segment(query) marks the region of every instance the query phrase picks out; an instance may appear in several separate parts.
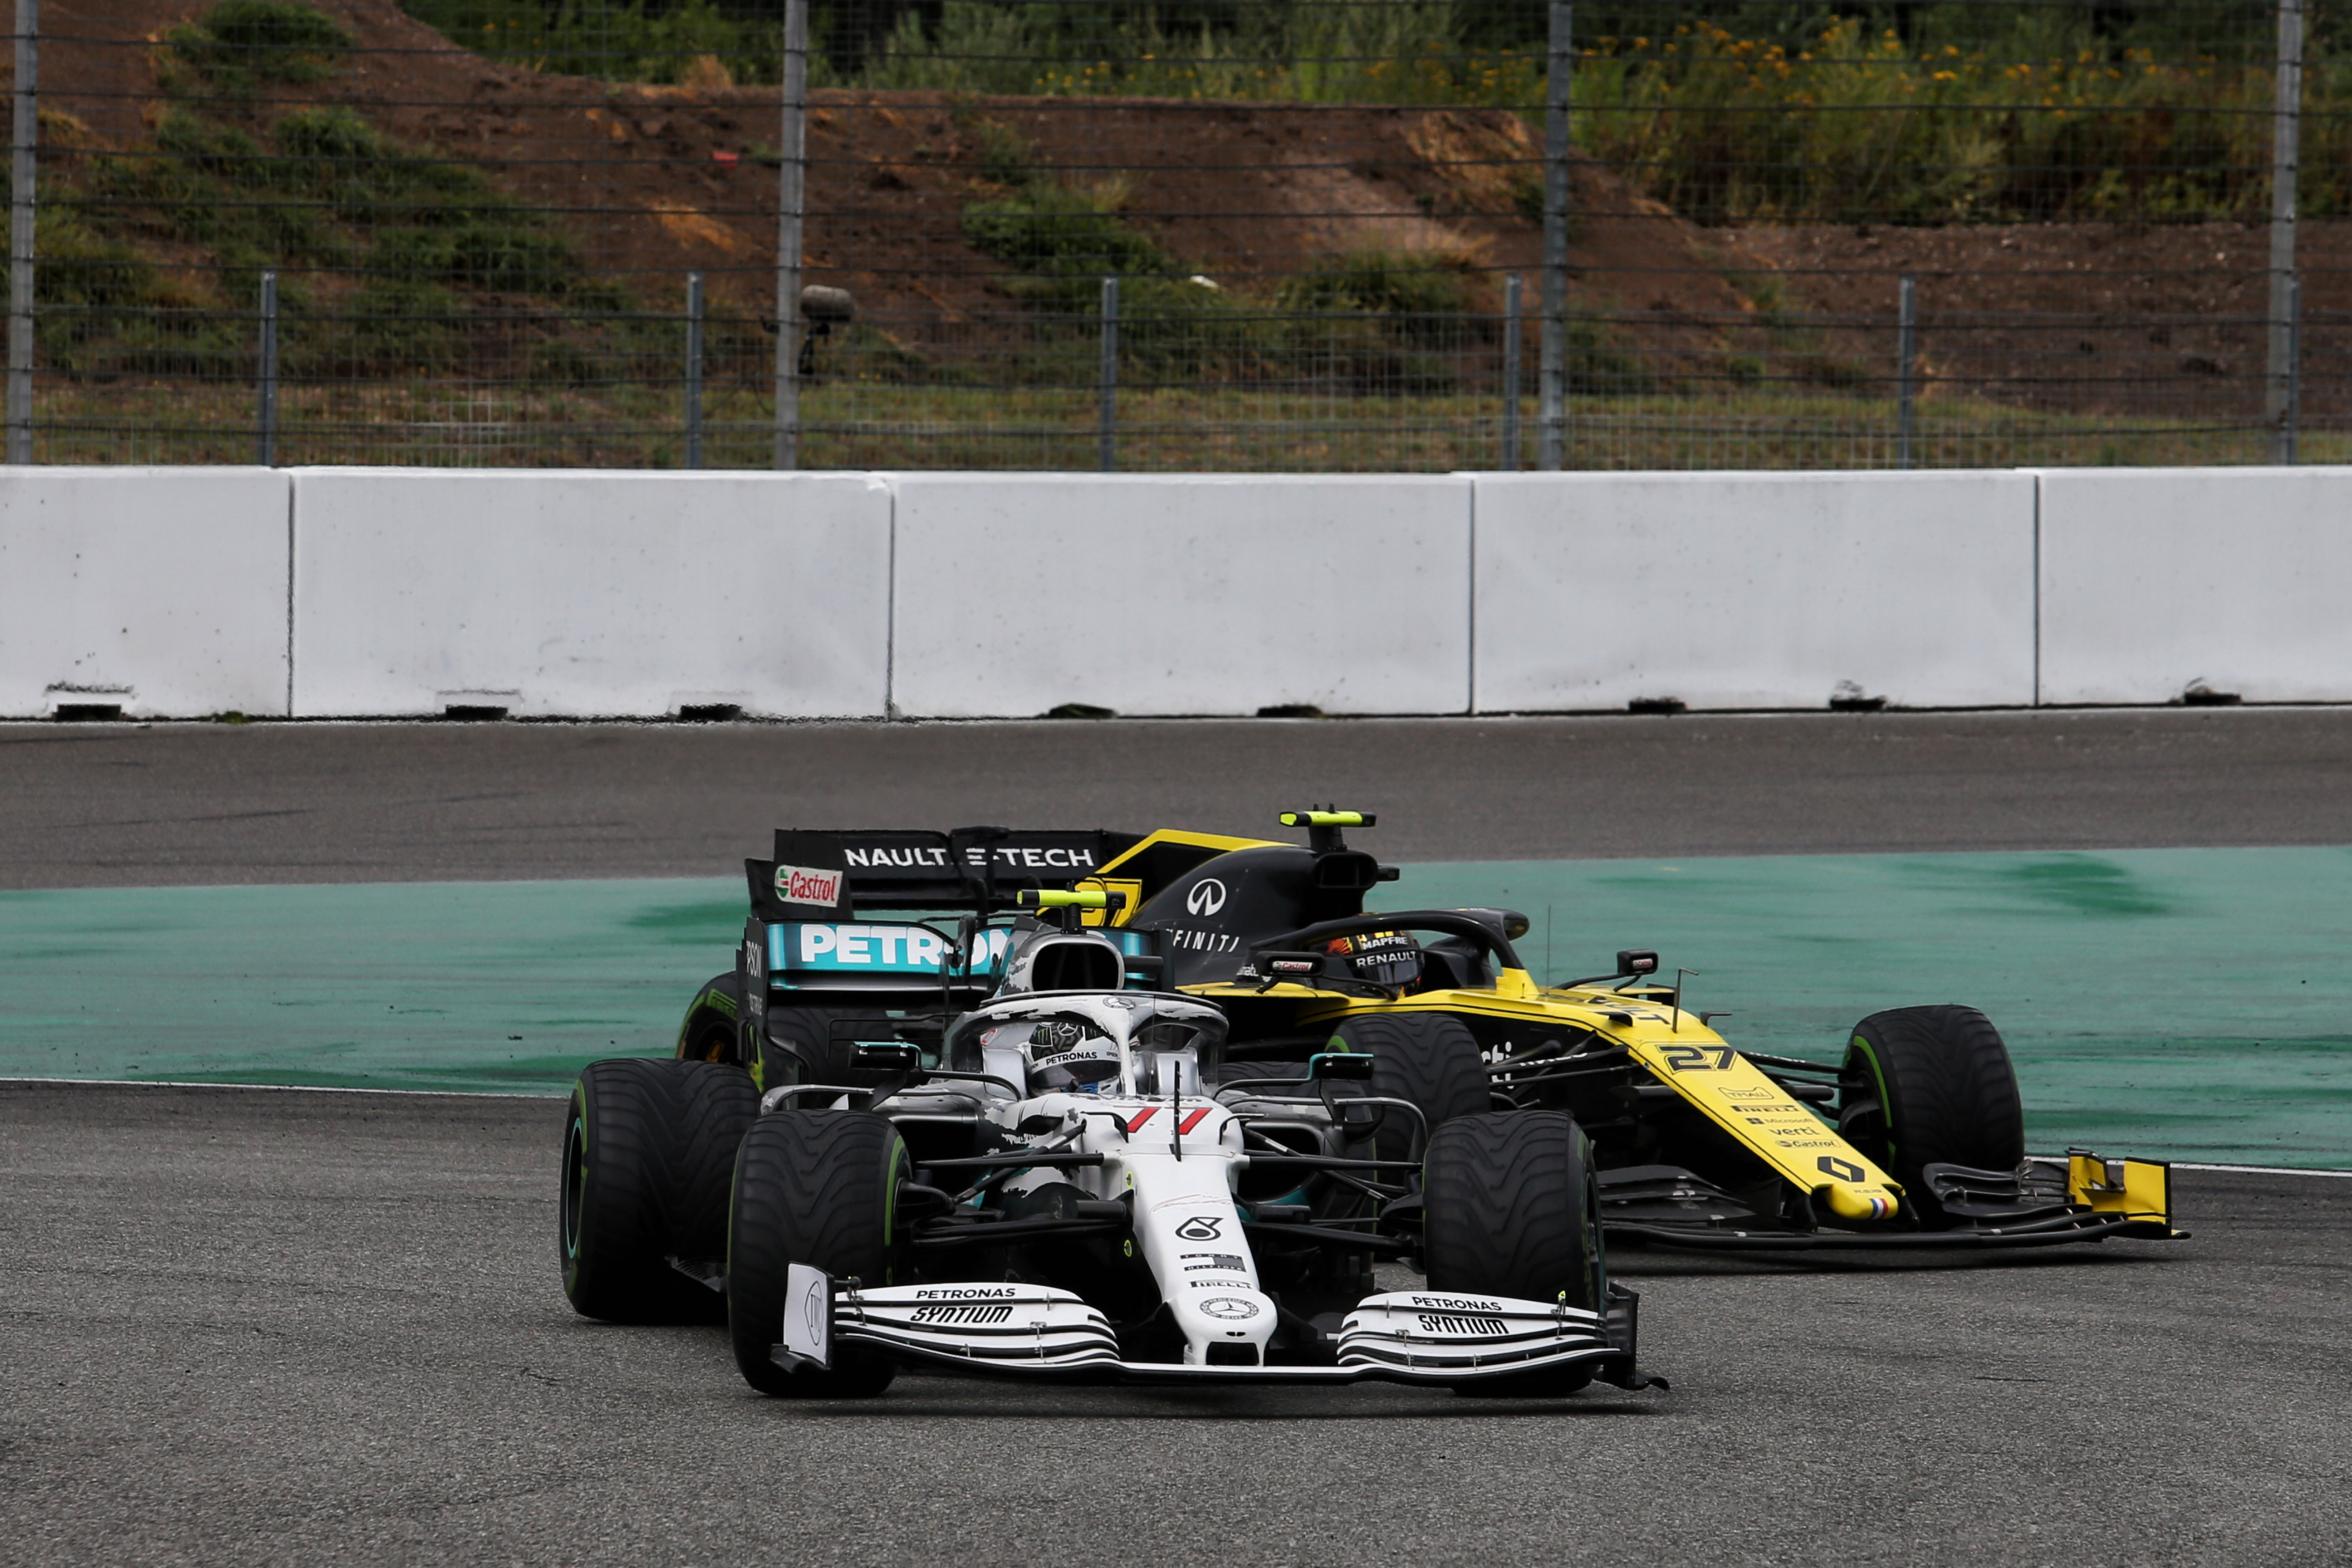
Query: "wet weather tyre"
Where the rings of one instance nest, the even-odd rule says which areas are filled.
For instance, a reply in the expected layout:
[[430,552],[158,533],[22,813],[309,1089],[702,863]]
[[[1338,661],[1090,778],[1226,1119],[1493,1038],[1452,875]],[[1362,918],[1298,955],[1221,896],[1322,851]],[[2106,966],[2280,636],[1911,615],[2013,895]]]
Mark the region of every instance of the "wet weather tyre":
[[1853,1029],[1841,1078],[1839,1131],[1902,1185],[1925,1227],[1939,1228],[1950,1223],[1927,1188],[1922,1167],[1944,1162],[1992,1172],[2014,1169],[2024,1158],[2023,1116],[2016,1078],[2005,1044],[1990,1021],[1976,1008],[1953,1005],[1895,1009],[1871,1015]]
[[[1486,1112],[1454,1118],[1433,1134],[1424,1166],[1424,1267],[1431,1289],[1501,1296],[1600,1311],[1607,1301],[1607,1273],[1591,1142],[1569,1114],[1552,1111]],[[1591,1381],[1591,1367],[1574,1367],[1465,1387],[1464,1392],[1515,1395],[1572,1394]]]
[[870,1288],[893,1284],[905,1240],[894,1229],[897,1190],[912,1173],[906,1144],[888,1119],[863,1111],[779,1111],[759,1118],[742,1141],[735,1169],[728,1250],[728,1321],[737,1364],[749,1383],[766,1394],[807,1397],[864,1397],[883,1393],[896,1373],[888,1355],[869,1347],[835,1342],[829,1370],[787,1369],[773,1363],[771,1351],[781,1336],[789,1267],[795,1262],[822,1268],[839,1281],[854,1278]]
[[887,1013],[869,1009],[772,1005],[768,1013],[767,1037],[763,1050],[763,1083],[768,1089],[793,1082],[856,1086],[888,1076],[870,1069],[856,1069],[850,1064],[855,1046],[849,1039],[835,1039],[835,1026],[845,1022],[872,1026],[860,1031],[866,1039],[885,1041],[897,1038],[894,1022]]
[[675,1054],[679,1059],[715,1062],[740,1062],[741,1056],[743,994],[740,975],[731,972],[716,976],[697,993],[682,1024]]
[[719,1294],[673,1268],[670,1258],[715,1262],[724,1251],[728,1193],[736,1145],[756,1114],[758,1098],[747,1074],[730,1065],[622,1058],[591,1064],[577,1079],[567,1111],[562,1172],[560,1251],[566,1293],[576,1311],[607,1321],[642,1323],[717,1321],[724,1310]]
[[[1373,1053],[1377,1064],[1366,1092],[1375,1096],[1406,1100],[1421,1108],[1432,1132],[1455,1118],[1488,1111],[1491,1101],[1484,1058],[1475,1037],[1459,1019],[1438,1014],[1366,1015],[1347,1019],[1334,1032],[1332,1048]],[[1378,1158],[1408,1159],[1413,1130],[1405,1115],[1390,1114],[1373,1138]]]

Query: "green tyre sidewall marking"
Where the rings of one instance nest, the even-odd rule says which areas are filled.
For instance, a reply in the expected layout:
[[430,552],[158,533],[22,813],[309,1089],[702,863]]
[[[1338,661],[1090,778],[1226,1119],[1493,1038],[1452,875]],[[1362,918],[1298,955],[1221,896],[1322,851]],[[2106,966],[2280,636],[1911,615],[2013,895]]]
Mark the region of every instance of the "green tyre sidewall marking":
[[567,1294],[577,1291],[581,1264],[582,1222],[585,1213],[588,1163],[587,1139],[586,1089],[583,1081],[574,1084],[565,1145],[561,1239]]
[[1877,1093],[1880,1118],[1884,1134],[1886,1173],[1893,1177],[1893,1167],[1898,1163],[1898,1149],[1894,1129],[1894,1109],[1888,1093],[1885,1074],[1874,1049],[1869,1041],[1858,1033],[1852,1037],[1849,1047],[1849,1061],[1858,1055],[1866,1065]]
[[910,1179],[909,1154],[902,1137],[893,1136],[887,1144],[891,1152],[886,1165],[884,1216],[882,1239],[886,1256],[891,1260],[888,1266],[890,1278],[886,1283],[895,1283],[898,1271],[895,1215],[897,1196],[901,1181]]

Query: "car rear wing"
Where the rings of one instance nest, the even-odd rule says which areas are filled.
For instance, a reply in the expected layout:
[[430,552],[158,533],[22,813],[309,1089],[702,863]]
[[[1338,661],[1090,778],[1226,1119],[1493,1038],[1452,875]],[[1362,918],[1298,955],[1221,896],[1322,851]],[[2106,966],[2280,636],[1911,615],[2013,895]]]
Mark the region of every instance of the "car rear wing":
[[1013,906],[1024,889],[1068,889],[1081,879],[1091,878],[1141,841],[1141,836],[1111,830],[1019,830],[983,826],[953,829],[776,830],[772,859],[745,861],[754,914],[767,920],[848,920],[867,910],[993,912]]

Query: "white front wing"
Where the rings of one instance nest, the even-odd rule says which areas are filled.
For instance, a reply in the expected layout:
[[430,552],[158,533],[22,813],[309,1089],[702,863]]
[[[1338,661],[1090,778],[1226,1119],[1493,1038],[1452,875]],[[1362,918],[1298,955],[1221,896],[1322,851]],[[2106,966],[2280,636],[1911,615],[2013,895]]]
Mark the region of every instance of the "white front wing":
[[1603,1314],[1523,1300],[1423,1291],[1390,1292],[1365,1298],[1349,1316],[1338,1339],[1338,1365],[1215,1366],[1123,1361],[1106,1317],[1071,1291],[1029,1284],[978,1282],[833,1290],[832,1342],[876,1344],[903,1357],[1014,1374],[1046,1375],[1090,1374],[1124,1380],[1345,1382],[1370,1379],[1454,1385],[1595,1362],[1633,1360],[1627,1347],[1612,1342]]

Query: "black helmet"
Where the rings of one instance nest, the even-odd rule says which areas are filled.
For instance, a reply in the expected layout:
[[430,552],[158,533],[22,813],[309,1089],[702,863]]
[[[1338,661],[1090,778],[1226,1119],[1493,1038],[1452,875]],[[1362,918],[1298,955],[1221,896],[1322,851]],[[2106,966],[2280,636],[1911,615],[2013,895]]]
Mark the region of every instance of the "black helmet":
[[1325,944],[1326,952],[1347,955],[1349,970],[1355,979],[1391,987],[1412,987],[1421,980],[1423,970],[1423,949],[1416,939],[1402,931],[1379,931],[1335,939]]

